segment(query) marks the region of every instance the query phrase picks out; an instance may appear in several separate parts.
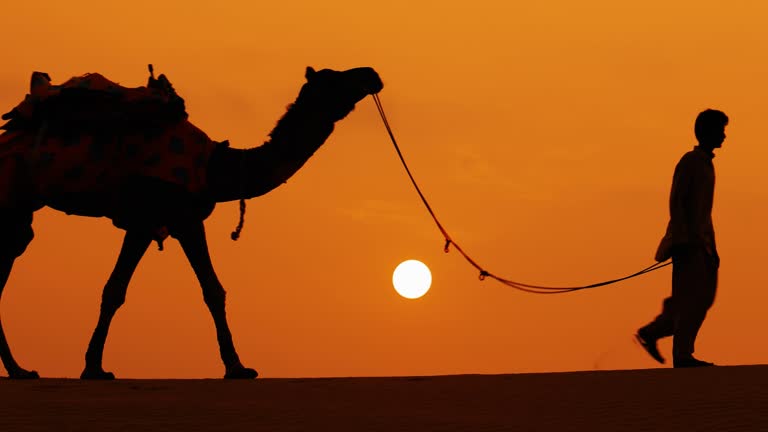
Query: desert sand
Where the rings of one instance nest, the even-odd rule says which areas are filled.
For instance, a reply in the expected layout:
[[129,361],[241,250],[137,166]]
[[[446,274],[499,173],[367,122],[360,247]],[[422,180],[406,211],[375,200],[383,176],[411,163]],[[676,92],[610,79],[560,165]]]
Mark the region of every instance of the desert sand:
[[118,380],[111,382],[88,382],[72,379],[44,379],[32,381],[0,380],[0,431],[65,431],[74,430],[123,431],[159,430],[164,431],[228,430],[259,431],[677,431],[768,431],[768,366],[734,366],[684,370],[664,369],[497,375],[467,375],[408,377],[258,379],[254,381],[194,380]]

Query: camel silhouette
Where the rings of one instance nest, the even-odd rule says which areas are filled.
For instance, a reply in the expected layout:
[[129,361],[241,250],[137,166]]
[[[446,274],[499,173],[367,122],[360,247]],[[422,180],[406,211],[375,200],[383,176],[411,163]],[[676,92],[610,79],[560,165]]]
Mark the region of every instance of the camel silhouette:
[[[87,349],[82,379],[114,379],[114,373],[103,371],[102,356],[110,324],[118,308],[124,303],[128,284],[141,258],[154,239],[160,241],[168,235],[178,240],[201,286],[205,302],[214,320],[221,358],[225,367],[224,378],[239,379],[256,378],[258,373],[242,364],[236,351],[225,313],[225,291],[214,270],[209,254],[203,221],[211,214],[216,203],[251,198],[265,194],[284,183],[297,172],[330,135],[336,122],[346,117],[360,100],[381,90],[384,86],[373,68],[358,68],[342,71],[307,67],[306,80],[297,98],[277,124],[263,145],[247,149],[233,149],[226,142],[214,142],[185,118],[153,132],[111,134],[80,132],[74,139],[89,143],[86,150],[67,150],[83,147],[69,144],[74,137],[32,130],[7,131],[0,136],[0,171],[5,171],[0,192],[0,297],[16,258],[22,254],[34,236],[31,225],[33,212],[46,206],[74,215],[110,218],[115,226],[125,230],[125,237],[115,266],[104,287],[98,321]],[[21,367],[14,359],[0,323],[0,357],[10,379],[39,378],[38,373]],[[187,166],[178,166],[172,170],[177,181],[169,181],[152,169],[168,159],[190,152],[194,148],[195,159]],[[68,153],[70,162],[55,163],[45,150],[54,147]],[[134,169],[137,164],[123,163],[132,154],[143,159],[143,170]]]

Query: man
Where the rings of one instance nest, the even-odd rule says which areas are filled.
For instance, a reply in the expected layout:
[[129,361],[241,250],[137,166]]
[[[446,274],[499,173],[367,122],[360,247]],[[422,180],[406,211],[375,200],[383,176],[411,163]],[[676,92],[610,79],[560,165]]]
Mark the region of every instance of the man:
[[654,321],[639,329],[635,337],[648,354],[660,363],[666,362],[658,351],[657,342],[662,337],[673,336],[673,367],[678,368],[714,366],[710,363],[693,357],[695,340],[708,311],[715,299],[719,262],[711,214],[714,193],[715,175],[713,161],[713,149],[720,148],[725,138],[725,129],[729,118],[721,111],[707,109],[697,116],[694,129],[699,144],[682,157],[675,169],[670,196],[670,221],[656,253],[656,260],[662,262],[672,257],[672,295],[664,300],[662,312]]

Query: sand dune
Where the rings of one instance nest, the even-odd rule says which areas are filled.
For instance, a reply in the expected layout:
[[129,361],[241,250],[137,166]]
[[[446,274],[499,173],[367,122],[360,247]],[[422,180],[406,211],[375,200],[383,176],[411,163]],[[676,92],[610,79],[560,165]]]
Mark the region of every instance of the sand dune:
[[538,374],[472,375],[412,377],[288,379],[262,379],[244,382],[216,380],[119,380],[112,382],[85,382],[69,379],[44,379],[36,381],[0,380],[0,431],[53,431],[84,430],[113,431],[173,430],[316,431],[746,431],[768,431],[768,366],[732,366],[692,370],[659,369]]

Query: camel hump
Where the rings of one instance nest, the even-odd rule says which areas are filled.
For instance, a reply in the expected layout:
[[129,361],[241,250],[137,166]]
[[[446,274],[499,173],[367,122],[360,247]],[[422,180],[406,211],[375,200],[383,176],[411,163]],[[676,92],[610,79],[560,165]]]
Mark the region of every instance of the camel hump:
[[151,75],[146,86],[138,87],[125,87],[97,73],[91,73],[71,78],[62,84],[53,86],[49,74],[35,71],[32,75],[29,95],[13,109],[1,117],[8,122],[0,128],[8,130],[36,130],[45,123],[49,133],[79,134],[92,132],[119,133],[124,131],[137,132],[144,130],[161,128],[187,118],[184,100],[178,95],[165,75],[160,75],[157,79]]

